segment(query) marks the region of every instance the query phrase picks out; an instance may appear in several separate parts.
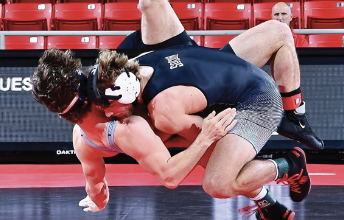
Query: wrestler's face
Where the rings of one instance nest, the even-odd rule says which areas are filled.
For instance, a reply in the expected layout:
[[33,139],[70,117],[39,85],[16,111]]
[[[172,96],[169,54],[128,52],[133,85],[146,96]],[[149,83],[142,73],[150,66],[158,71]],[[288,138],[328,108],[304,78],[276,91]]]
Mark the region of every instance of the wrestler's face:
[[126,118],[132,115],[133,109],[133,105],[131,104],[125,104],[119,103],[119,102],[114,100],[110,100],[110,105],[106,108],[103,109],[105,113],[106,116],[109,117],[114,116],[120,119]]
[[285,23],[289,26],[292,19],[292,14],[290,8],[287,4],[283,3],[277,3],[272,9],[272,19],[277,20],[283,23]]

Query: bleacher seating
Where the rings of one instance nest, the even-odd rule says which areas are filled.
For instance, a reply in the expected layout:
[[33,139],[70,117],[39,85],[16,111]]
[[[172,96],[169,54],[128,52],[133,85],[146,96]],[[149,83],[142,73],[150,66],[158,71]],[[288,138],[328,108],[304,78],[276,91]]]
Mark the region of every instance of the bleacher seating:
[[[141,22],[141,13],[137,6],[137,0],[4,0],[5,5],[0,5],[0,22],[1,30],[17,31],[22,30],[122,30],[136,30],[140,28]],[[272,7],[278,0],[170,0],[171,4],[186,30],[244,30],[270,19]],[[294,29],[306,28],[319,29],[344,29],[344,3],[331,0],[315,1],[311,0],[299,1],[292,0],[287,2],[291,7],[293,18],[291,25]],[[6,48],[43,49],[54,44],[61,48],[69,46],[75,48],[105,48],[116,49],[126,36],[78,37],[49,37],[49,45],[46,37],[39,36],[35,37],[25,36],[6,36]],[[310,47],[343,47],[342,34],[309,35]],[[198,45],[215,48],[221,47],[235,36],[193,36]],[[75,40],[78,43],[56,42],[56,38]]]
[[52,16],[53,18],[53,30],[62,30],[66,31],[73,30],[79,31],[92,30],[102,30],[102,25],[101,21],[102,15],[102,4],[98,3],[60,3],[54,5],[54,12]]
[[47,39],[47,48],[51,48],[54,47],[60,49],[96,49],[97,47],[97,37],[95,36],[48,36]]
[[309,2],[304,2],[304,28],[313,29],[344,29],[344,2],[334,1],[311,1]]
[[6,36],[5,39],[5,49],[12,49],[10,50],[17,49],[45,49],[45,38],[42,36]]
[[309,35],[309,47],[343,47],[344,34],[320,34],[318,35]]
[[64,4],[65,3],[87,3],[91,4],[92,3],[99,3],[104,4],[104,0],[62,0]]
[[247,3],[251,4],[251,0],[206,0],[203,2],[210,3]]
[[[272,7],[277,3],[275,2],[269,2],[265,3],[257,3],[253,4],[253,22],[254,22],[253,26],[255,26],[261,23],[272,19]],[[300,2],[287,2],[289,5],[291,9],[293,16],[290,26],[294,28],[295,29],[299,29],[301,26],[301,11]]]
[[201,3],[180,2],[179,2],[173,2],[171,4],[176,14],[186,30],[202,30],[203,28],[203,4]]
[[205,20],[204,26],[206,30],[240,30],[249,29],[251,26],[251,4],[226,3],[205,3],[204,22]]
[[12,4],[4,4],[4,18],[3,20],[4,30],[11,31],[46,30],[51,30],[50,22],[52,15],[52,4],[27,3],[16,3]]
[[141,13],[140,11],[137,7],[137,2],[120,2],[118,3],[105,3],[104,8],[104,30],[135,30],[140,29],[141,25]]
[[204,45],[205,47],[216,48],[221,48],[232,39],[236,37],[236,35],[226,35],[224,36],[204,36]]
[[99,36],[98,40],[99,42],[98,48],[104,48],[113,49],[117,49],[117,48],[125,38],[127,36]]
[[138,3],[138,1],[136,0],[108,0],[104,3],[108,3],[123,2],[133,2]]
[[194,40],[199,46],[203,46],[203,36],[190,36],[190,38]]
[[54,0],[7,0],[8,5],[9,4],[16,3],[33,3],[48,4],[46,3],[54,4],[58,2],[60,0],[57,0],[57,2]]
[[[261,3],[274,2],[274,3],[281,2],[280,0],[253,0],[253,3]],[[292,0],[291,2],[300,2],[300,0]],[[291,1],[287,1],[289,2]]]
[[4,12],[3,14],[3,8],[4,8],[2,4],[0,4],[0,31],[2,31],[4,27],[3,26],[3,16]]

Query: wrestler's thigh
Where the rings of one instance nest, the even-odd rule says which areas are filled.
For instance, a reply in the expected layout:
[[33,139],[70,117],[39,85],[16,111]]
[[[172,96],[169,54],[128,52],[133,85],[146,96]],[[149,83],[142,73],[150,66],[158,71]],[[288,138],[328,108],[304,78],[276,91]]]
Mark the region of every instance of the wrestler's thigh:
[[178,35],[184,31],[184,28],[179,19],[170,5],[169,1],[155,1],[139,0],[139,7],[142,12],[141,25],[142,35],[142,39],[143,43],[148,45],[157,44],[169,39],[174,36]]
[[240,171],[245,164],[253,159],[256,155],[256,151],[250,142],[241,137],[234,134],[228,134],[218,141],[211,155],[207,164],[204,177],[204,181],[210,181],[215,180],[221,182],[227,182],[229,184],[236,179]]
[[[289,27],[282,23],[278,21],[272,20],[273,21],[268,21],[254,27],[244,32],[230,41],[229,43],[237,56],[259,67],[261,67],[267,63],[270,58],[283,44],[283,36],[287,34]],[[289,29],[290,35],[291,33]]]

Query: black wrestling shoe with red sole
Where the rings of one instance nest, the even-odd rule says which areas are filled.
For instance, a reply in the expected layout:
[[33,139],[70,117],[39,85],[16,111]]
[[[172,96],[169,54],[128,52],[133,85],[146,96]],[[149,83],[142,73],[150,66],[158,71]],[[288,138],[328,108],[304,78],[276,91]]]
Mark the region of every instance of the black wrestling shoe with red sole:
[[289,185],[290,189],[290,195],[291,199],[295,202],[301,202],[307,197],[310,192],[311,188],[311,180],[307,170],[306,163],[306,157],[304,151],[298,147],[294,147],[293,151],[288,152],[285,158],[288,162],[289,166],[289,171],[285,174],[281,178],[277,180],[277,184],[282,183],[285,185]]
[[257,204],[244,207],[239,209],[239,212],[242,212],[242,216],[243,218],[247,218],[254,214],[255,214],[257,220],[290,220],[294,219],[296,213],[287,208],[283,205],[276,201],[276,203],[266,208],[260,208]]
[[256,212],[256,219],[259,220],[290,220],[294,219],[295,215],[295,212],[287,208],[283,205],[277,202],[275,202],[277,203],[267,209],[258,209],[260,210]]

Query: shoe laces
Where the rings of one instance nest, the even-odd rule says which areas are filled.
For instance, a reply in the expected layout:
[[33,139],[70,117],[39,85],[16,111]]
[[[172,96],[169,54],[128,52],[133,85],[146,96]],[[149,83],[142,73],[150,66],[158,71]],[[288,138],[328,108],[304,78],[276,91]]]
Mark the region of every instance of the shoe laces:
[[263,220],[268,220],[261,214],[261,210],[257,204],[252,205],[248,206],[238,209],[240,210],[237,211],[242,212],[242,216],[243,218],[247,218],[256,213],[257,212],[259,212],[260,216]]
[[307,180],[301,176],[304,170],[302,169],[300,173],[301,174],[296,174],[290,177],[289,178],[287,173],[282,176],[278,181],[277,179],[277,184],[281,183],[285,185],[289,185],[290,186],[290,190],[296,193],[301,193],[300,184],[304,184]]
[[296,115],[299,117],[297,117],[300,123],[302,123],[302,125],[306,126],[307,122],[307,113],[302,114],[304,115]]

